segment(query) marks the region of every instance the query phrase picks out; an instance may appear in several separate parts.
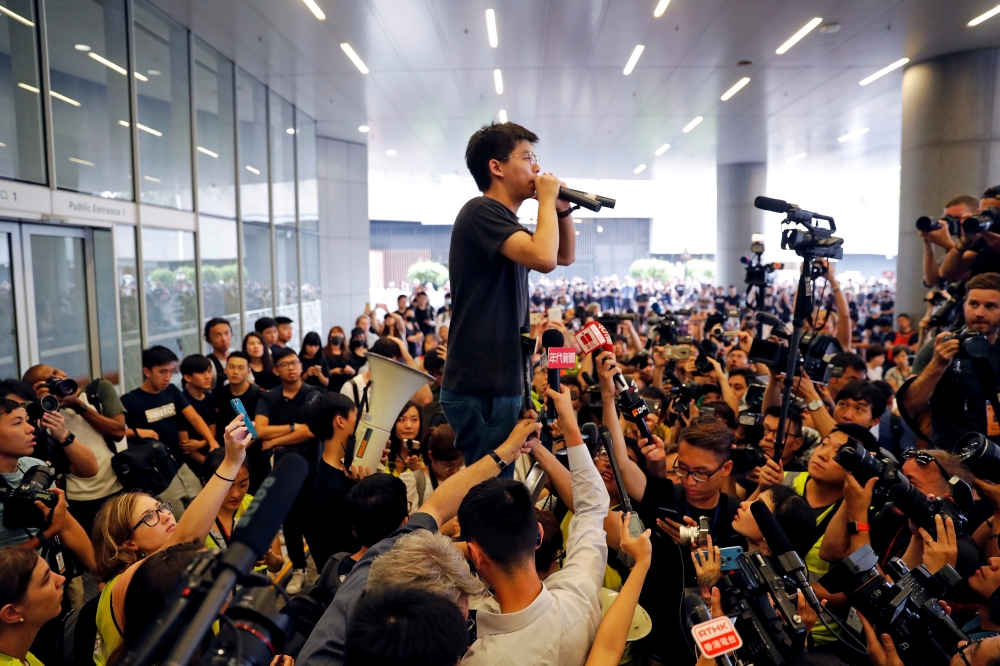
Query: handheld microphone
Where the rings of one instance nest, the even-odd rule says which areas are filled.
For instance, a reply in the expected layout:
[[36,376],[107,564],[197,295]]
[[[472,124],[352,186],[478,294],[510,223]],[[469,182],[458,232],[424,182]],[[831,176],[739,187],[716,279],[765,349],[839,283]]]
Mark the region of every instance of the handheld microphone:
[[560,199],[595,212],[601,211],[602,204],[595,195],[589,194],[563,187],[560,187],[558,197]]
[[787,536],[765,503],[758,499],[750,505],[751,512],[769,548],[776,558],[784,571],[785,575],[790,576],[796,585],[805,597],[807,602],[818,614],[824,610],[809,582],[805,564],[800,556],[793,549]]
[[[713,619],[709,610],[700,595],[692,593],[685,596],[683,601],[684,611],[690,627],[694,626]],[[731,666],[732,663],[727,653],[716,657],[717,662],[722,666]]]
[[621,476],[620,468],[617,462],[612,435],[608,427],[603,425],[599,429],[601,442],[607,454],[620,499],[620,504],[622,512],[630,513],[629,533],[632,538],[638,538],[644,531],[644,527],[637,514],[632,508],[628,494]]
[[[542,345],[546,352],[547,358],[550,348],[562,347],[564,343],[564,336],[559,330],[553,329],[546,329],[542,335]],[[548,367],[547,371],[549,388],[553,389],[557,393],[561,392],[560,377],[560,370],[557,368]],[[555,407],[551,398],[548,402],[548,421],[551,423],[556,417]]]
[[759,209],[765,210],[778,213],[787,213],[792,207],[787,201],[763,196],[757,196],[754,201],[754,206]]
[[615,199],[610,198],[569,188],[560,188],[560,198],[564,200],[569,201],[566,197],[562,196],[564,192],[573,195],[580,195],[596,201],[600,206],[605,208],[614,209],[616,203]]
[[[231,542],[226,551],[218,561],[217,574],[200,605],[164,662],[164,666],[184,666],[190,662],[202,639],[216,619],[219,610],[242,577],[247,574],[268,549],[295,501],[307,477],[309,468],[304,458],[296,454],[288,454],[280,458],[264,481],[233,533]],[[137,665],[145,661],[134,661]],[[195,595],[188,595],[189,600]]]

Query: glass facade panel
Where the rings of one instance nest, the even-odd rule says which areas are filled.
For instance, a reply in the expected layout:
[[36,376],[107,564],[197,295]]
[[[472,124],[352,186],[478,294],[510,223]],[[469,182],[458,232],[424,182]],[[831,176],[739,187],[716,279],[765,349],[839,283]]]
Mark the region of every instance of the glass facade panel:
[[296,136],[298,193],[300,230],[318,231],[319,213],[316,150],[316,121],[310,118],[300,111],[296,110],[297,132]]
[[299,294],[298,289],[297,233],[293,228],[277,227],[275,231],[276,245],[275,249],[277,294],[277,308],[276,315],[287,316],[293,320],[293,334],[291,346],[298,348],[302,330],[300,326],[298,307]]
[[129,101],[125,0],[46,0],[47,37],[51,79],[56,181],[58,187],[109,198],[133,200]]
[[322,318],[320,276],[319,235],[300,231],[301,241],[302,283],[300,292],[302,304],[302,324],[301,328],[302,332],[316,331],[320,333],[321,339],[325,341],[326,331],[322,331]]
[[141,344],[139,294],[138,290],[141,282],[138,278],[135,229],[126,225],[116,225],[114,229],[115,237],[115,272],[118,295],[121,326],[122,364],[121,389],[126,392],[138,387],[143,382],[143,374],[141,368]]
[[191,160],[190,93],[188,59],[188,32],[181,26],[168,19],[144,2],[136,0],[134,21],[138,114],[140,173],[140,194],[142,202],[182,210],[193,210]]
[[234,68],[233,64],[196,38],[194,46],[194,76],[197,132],[198,202],[200,212],[232,220],[236,218],[235,167]]
[[295,200],[295,131],[294,108],[291,104],[272,92],[270,98],[271,152],[272,184],[272,193],[274,220],[275,225],[294,225],[296,221]]
[[40,79],[35,8],[33,0],[4,0],[5,12],[0,13],[0,176],[37,183],[46,183]]
[[117,322],[115,300],[114,250],[111,230],[93,230],[93,246],[95,277],[95,289],[97,304],[98,330],[100,361],[100,376],[114,384],[119,384],[119,370]]
[[268,154],[267,93],[266,87],[239,69],[237,83],[237,102],[240,162],[238,171],[240,175],[241,214],[244,221],[259,222],[270,222],[268,183]]
[[29,235],[32,269],[32,286],[37,332],[39,362],[61,369],[70,377],[82,382],[89,381],[91,373],[89,352],[90,348],[84,254],[84,240],[80,238],[36,235]]
[[0,233],[0,377],[21,377],[18,361],[17,333],[13,287],[13,275],[11,257],[11,235],[6,233]]
[[266,225],[248,223],[243,226],[244,238],[244,273],[245,319],[245,330],[252,331],[254,322],[261,316],[273,316],[271,258],[271,228]]
[[233,341],[234,349],[239,347],[241,339],[237,238],[238,232],[236,221],[200,216],[200,244],[202,291],[204,322],[215,317],[222,317],[229,321],[233,331]]
[[147,341],[149,346],[162,345],[173,350],[179,358],[195,353],[201,353],[200,336],[200,326],[197,316],[197,299],[195,273],[194,233],[181,231],[150,228],[143,228],[142,235],[143,271],[146,300]]

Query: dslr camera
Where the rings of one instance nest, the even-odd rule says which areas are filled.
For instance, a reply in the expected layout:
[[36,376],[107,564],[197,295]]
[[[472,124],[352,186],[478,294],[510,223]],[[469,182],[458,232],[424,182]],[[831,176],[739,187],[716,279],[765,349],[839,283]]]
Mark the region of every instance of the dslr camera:
[[20,484],[15,489],[5,484],[0,490],[0,502],[3,506],[3,523],[6,528],[28,528],[45,529],[47,521],[34,502],[39,501],[53,510],[58,502],[58,495],[50,490],[56,476],[54,470],[45,465],[37,465],[28,469],[23,476]]
[[996,233],[1000,230],[1000,208],[992,207],[983,210],[977,214],[966,218],[961,222],[962,230],[968,235],[976,234],[988,231]]
[[958,642],[968,640],[967,636],[944,611],[937,600],[962,578],[949,564],[933,575],[922,565],[910,571],[899,558],[893,558],[884,568],[895,582],[891,583],[877,570],[878,556],[867,543],[845,558],[820,579],[820,583],[832,593],[845,593],[853,606],[863,613],[880,634],[887,633],[891,636],[902,659],[908,666],[947,663],[956,652]]
[[[802,368],[813,382],[827,384],[832,376],[833,370],[829,362],[833,356],[843,351],[839,342],[835,337],[809,332],[802,336],[798,352],[799,357],[798,366]],[[754,338],[749,355],[749,360],[783,371],[787,368],[789,347],[777,342]]]
[[956,443],[954,449],[957,455],[976,478],[1000,485],[1000,447],[979,433],[968,433],[960,438]]
[[733,462],[733,473],[744,473],[765,465],[768,458],[765,452],[760,448],[759,443],[763,437],[763,415],[748,410],[738,413],[738,424],[744,428],[744,444],[731,450],[730,457]]
[[62,398],[73,396],[79,391],[79,384],[74,380],[69,378],[61,379],[54,377],[49,377],[44,383],[51,395]]
[[927,216],[923,216],[917,219],[915,226],[920,231],[926,233],[939,229],[946,224],[951,236],[959,236],[961,229],[961,218],[956,216],[946,215],[943,218],[935,219]]
[[989,352],[990,344],[987,336],[969,328],[965,328],[960,331],[949,335],[944,339],[949,340],[960,339],[960,349],[958,358],[975,359],[986,358]]

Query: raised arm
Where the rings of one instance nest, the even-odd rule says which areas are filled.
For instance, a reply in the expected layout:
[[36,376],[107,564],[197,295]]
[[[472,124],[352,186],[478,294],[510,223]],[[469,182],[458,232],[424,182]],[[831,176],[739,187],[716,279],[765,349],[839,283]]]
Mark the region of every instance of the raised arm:
[[827,280],[834,295],[837,312],[837,335],[838,341],[845,351],[851,350],[851,334],[852,328],[850,318],[850,312],[846,297],[843,293],[835,277],[835,266],[832,262],[828,262]]
[[616,361],[612,352],[603,352],[595,358],[601,387],[603,407],[603,421],[611,433],[614,446],[614,453],[620,469],[624,485],[629,496],[637,502],[642,500],[645,492],[647,480],[641,469],[628,457],[624,436],[619,421],[615,404],[614,375],[621,373]]
[[949,339],[950,333],[946,331],[938,334],[934,341],[933,354],[932,358],[909,385],[903,396],[903,406],[909,414],[914,414],[924,409],[930,400],[938,383],[950,366],[953,359],[959,352],[960,343],[957,338]]

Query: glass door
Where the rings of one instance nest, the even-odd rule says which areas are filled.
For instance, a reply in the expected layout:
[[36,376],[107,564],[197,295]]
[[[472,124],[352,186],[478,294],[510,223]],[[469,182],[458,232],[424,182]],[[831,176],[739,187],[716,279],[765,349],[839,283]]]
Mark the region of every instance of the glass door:
[[27,349],[22,349],[21,344],[27,341],[26,336],[18,334],[18,326],[25,321],[23,310],[23,284],[21,278],[23,274],[20,263],[20,238],[18,224],[0,222],[0,378],[14,377],[19,378],[24,367],[23,362],[27,360]]

